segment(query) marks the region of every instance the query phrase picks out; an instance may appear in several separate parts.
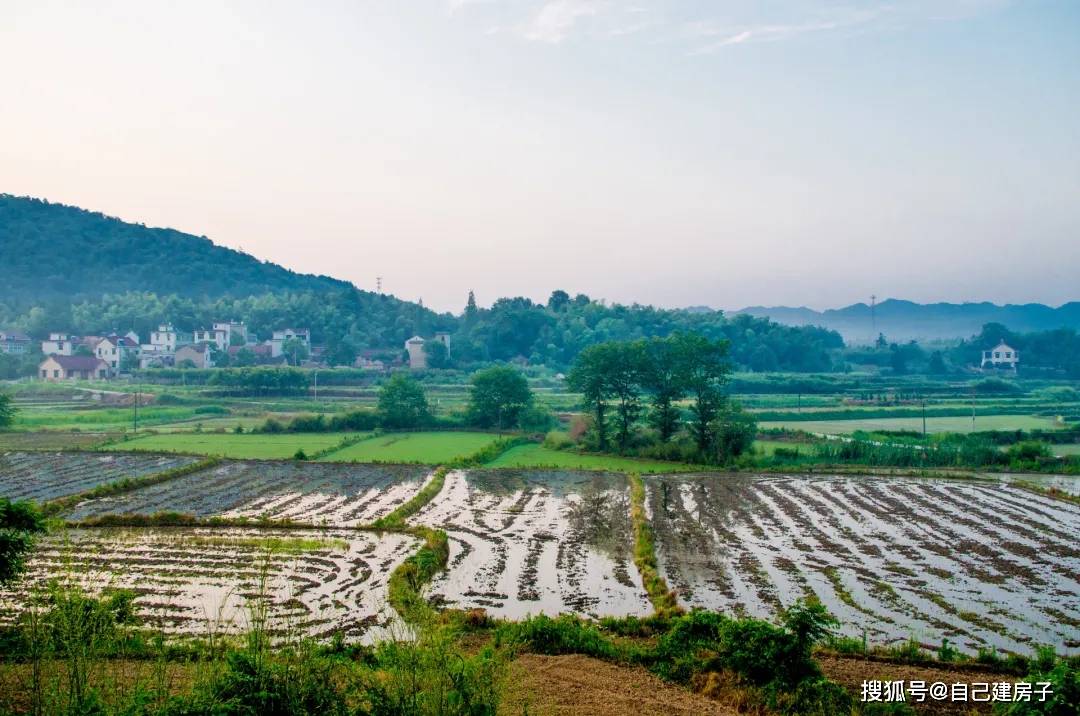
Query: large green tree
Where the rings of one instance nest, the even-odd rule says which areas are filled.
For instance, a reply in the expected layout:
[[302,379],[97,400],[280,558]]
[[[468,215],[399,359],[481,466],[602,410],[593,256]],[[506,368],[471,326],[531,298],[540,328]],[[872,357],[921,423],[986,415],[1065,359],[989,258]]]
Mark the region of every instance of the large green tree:
[[681,350],[678,336],[663,338],[652,338],[642,344],[643,360],[642,383],[653,399],[650,420],[657,431],[662,442],[668,442],[679,429],[680,413],[676,403],[686,395],[690,372],[689,353]]
[[611,395],[617,401],[615,406],[616,440],[620,451],[625,451],[630,445],[633,434],[634,426],[641,414],[641,390],[645,369],[645,355],[643,343],[639,341],[607,344],[605,372]]
[[699,451],[704,457],[713,454],[715,445],[715,422],[720,416],[725,403],[723,388],[731,372],[728,356],[728,343],[724,340],[712,340],[696,334],[683,334],[677,338],[678,350],[682,355],[680,359],[686,361],[688,367],[687,388],[692,400],[690,409],[691,419],[689,427]]
[[593,427],[597,440],[597,447],[602,451],[608,448],[607,432],[608,426],[607,402],[611,397],[611,385],[607,378],[607,371],[611,361],[612,344],[604,343],[588,347],[580,353],[567,377],[567,384],[573,390],[581,393],[586,407],[591,414],[593,421]]
[[44,531],[44,520],[41,514],[32,503],[24,501],[14,502],[7,498],[0,498],[0,587],[10,584],[21,572],[25,565],[26,556],[31,548],[35,536]]
[[431,418],[430,408],[423,388],[419,382],[403,373],[396,373],[380,389],[378,401],[378,414],[382,425],[387,428],[396,429],[421,427],[429,422]]
[[472,376],[467,416],[470,423],[479,427],[504,429],[519,426],[522,413],[533,405],[534,396],[524,375],[516,369],[508,366],[495,366],[478,372]]

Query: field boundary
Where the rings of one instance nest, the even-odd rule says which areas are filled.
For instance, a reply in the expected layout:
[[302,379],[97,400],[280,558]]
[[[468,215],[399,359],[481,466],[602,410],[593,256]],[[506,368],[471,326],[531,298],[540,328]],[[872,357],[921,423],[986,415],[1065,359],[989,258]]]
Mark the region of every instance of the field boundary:
[[47,501],[42,506],[44,513],[48,516],[53,516],[76,505],[84,500],[119,495],[144,487],[154,485],[214,467],[222,462],[222,457],[210,456],[192,463],[144,476],[123,478],[100,485],[85,491]]
[[631,520],[634,536],[634,562],[657,616],[665,617],[679,614],[683,612],[676,595],[659,573],[655,547],[655,539],[645,509],[646,493],[644,483],[639,473],[626,473],[630,488]]
[[407,531],[409,527],[406,522],[408,518],[417,513],[440,493],[445,483],[445,478],[450,469],[446,466],[440,466],[432,473],[431,477],[421,488],[418,493],[390,513],[374,521],[368,525],[368,529],[402,531]]

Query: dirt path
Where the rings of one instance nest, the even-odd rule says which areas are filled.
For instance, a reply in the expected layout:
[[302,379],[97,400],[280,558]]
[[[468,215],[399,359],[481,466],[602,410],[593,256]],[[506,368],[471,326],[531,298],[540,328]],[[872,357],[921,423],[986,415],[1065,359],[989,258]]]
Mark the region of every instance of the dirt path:
[[580,655],[552,656],[524,655],[513,661],[506,691],[498,713],[503,716],[585,716],[595,714],[610,716],[637,716],[662,715],[687,716],[706,715],[729,716],[736,713],[703,696],[697,695],[677,686],[665,683],[642,668],[621,666]]

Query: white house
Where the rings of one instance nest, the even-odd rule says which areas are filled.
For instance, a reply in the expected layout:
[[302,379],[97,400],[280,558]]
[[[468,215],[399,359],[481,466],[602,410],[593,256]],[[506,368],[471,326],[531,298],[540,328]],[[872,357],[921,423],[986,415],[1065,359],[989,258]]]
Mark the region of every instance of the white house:
[[1002,341],[992,349],[983,351],[981,366],[983,368],[989,367],[996,368],[1009,368],[1015,371],[1019,362],[1019,352]]
[[103,338],[94,346],[94,353],[96,357],[108,364],[111,374],[118,374],[129,356],[137,360],[141,351],[138,344],[130,338],[126,336],[111,335]]
[[53,355],[57,355],[68,356],[73,355],[75,348],[75,341],[68,334],[60,332],[51,332],[47,340],[42,341],[41,346],[42,353],[46,356]]
[[156,331],[152,331],[150,335],[150,345],[152,351],[159,351],[171,353],[176,351],[179,341],[179,335],[172,324],[161,324]]
[[285,342],[294,339],[300,341],[309,353],[311,349],[310,336],[310,331],[307,329],[301,329],[286,328],[273,331],[272,337],[269,343],[271,350],[271,356],[275,358],[280,356],[284,353],[283,346]]
[[211,343],[221,350],[226,350],[233,345],[246,345],[248,340],[247,328],[243,322],[214,322],[211,329],[194,330],[193,343]]

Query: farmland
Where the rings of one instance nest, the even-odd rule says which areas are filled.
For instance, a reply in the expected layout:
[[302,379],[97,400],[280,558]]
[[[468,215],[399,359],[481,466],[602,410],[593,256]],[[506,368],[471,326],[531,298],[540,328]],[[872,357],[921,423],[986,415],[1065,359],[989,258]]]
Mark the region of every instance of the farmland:
[[0,455],[0,495],[16,499],[28,499],[43,501],[83,492],[96,486],[124,478],[142,476],[160,472],[195,462],[194,458],[183,456],[137,455],[120,455],[85,453],[37,452],[10,452]]
[[330,433],[261,434],[210,433],[183,433],[153,434],[109,445],[110,450],[190,453],[242,459],[270,459],[291,458],[299,449],[309,455],[338,445],[342,440],[363,437],[357,434]]
[[486,466],[495,468],[508,467],[547,467],[581,470],[619,471],[649,473],[672,472],[694,469],[690,466],[680,463],[641,459],[627,458],[610,455],[586,454],[564,450],[554,450],[535,443],[512,447]]
[[1080,552],[1074,538],[1080,531],[1080,508],[1014,488],[1000,482],[889,478],[781,477],[696,475],[647,478],[648,508],[658,539],[658,557],[663,574],[685,604],[770,618],[802,596],[815,595],[841,620],[845,634],[857,637],[865,632],[872,643],[898,643],[912,636],[926,645],[939,645],[944,638],[967,649],[986,646],[1022,652],[1034,642],[1080,649]]
[[423,467],[386,465],[343,465],[273,461],[228,461],[214,467],[119,495],[84,501],[66,516],[77,521],[109,514],[151,515],[158,512],[171,511],[202,517],[236,517],[282,519],[338,526],[354,526],[384,516],[419,490],[427,471]]
[[428,464],[436,464],[466,457],[497,440],[498,436],[492,433],[468,432],[417,432],[413,433],[391,433],[366,440],[327,455],[324,459],[329,461],[382,462],[416,462]]
[[266,600],[270,633],[301,633],[319,637],[338,632],[353,640],[370,641],[394,618],[383,597],[389,572],[415,547],[415,540],[405,535],[345,531],[153,529],[110,529],[106,530],[75,530],[54,535],[37,547],[30,572],[18,592],[0,592],[0,623],[10,623],[30,599],[32,587],[55,577],[67,584],[79,584],[94,594],[107,587],[129,589],[137,594],[136,607],[144,623],[167,634],[204,637],[241,631],[251,625],[250,601],[255,595]]
[[527,614],[572,612],[594,616],[650,613],[650,606],[631,558],[632,541],[627,481],[622,475],[536,470],[452,471],[439,498],[413,518],[413,523],[446,529],[451,541],[449,570],[436,578],[431,591],[436,600],[458,608],[481,607],[501,616],[521,617]]
[[[758,424],[761,429],[784,428],[822,434],[849,434],[856,431],[901,430],[922,431],[923,424],[921,417],[877,418],[863,418],[853,417],[852,419],[812,420],[795,419],[776,421],[764,421]],[[974,423],[974,431],[1053,429],[1060,427],[1052,418],[1027,415],[978,415]],[[973,432],[973,423],[969,416],[926,417],[926,430],[931,433],[950,432]]]

